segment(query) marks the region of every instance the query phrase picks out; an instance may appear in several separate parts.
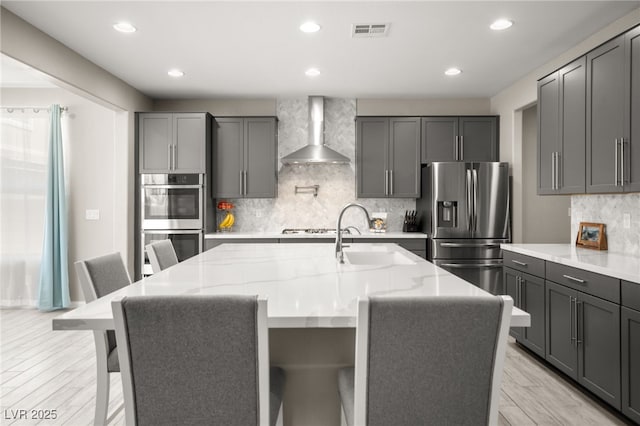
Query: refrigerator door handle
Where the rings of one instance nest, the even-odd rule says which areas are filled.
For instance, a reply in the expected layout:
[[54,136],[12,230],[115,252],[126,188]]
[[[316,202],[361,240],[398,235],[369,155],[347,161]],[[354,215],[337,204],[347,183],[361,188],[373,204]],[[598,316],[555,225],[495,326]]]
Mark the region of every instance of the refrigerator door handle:
[[472,172],[473,180],[473,230],[474,234],[477,230],[477,210],[478,188],[478,177],[477,170],[473,168]]
[[469,233],[473,231],[473,199],[472,197],[473,185],[472,181],[471,170],[467,168],[466,173],[466,184],[467,206],[468,229]]

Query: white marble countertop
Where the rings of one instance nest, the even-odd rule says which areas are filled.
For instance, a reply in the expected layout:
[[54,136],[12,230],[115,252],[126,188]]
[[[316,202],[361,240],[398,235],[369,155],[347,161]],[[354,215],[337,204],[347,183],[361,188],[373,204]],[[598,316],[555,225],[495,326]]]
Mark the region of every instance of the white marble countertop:
[[[421,258],[395,244],[381,243],[365,243],[344,250],[347,256],[349,251],[370,252],[398,252],[410,265],[363,265],[339,264],[335,258],[334,244],[328,243],[315,243],[295,245],[273,243],[269,244],[225,244],[207,251],[104,297],[53,319],[53,328],[59,330],[75,330],[114,329],[110,301],[117,296],[195,294],[256,294],[268,298],[268,319],[270,328],[355,327],[357,300],[359,296],[379,295],[412,296],[469,295],[488,298],[488,293]],[[514,307],[511,326],[530,326],[530,315]]]
[[[217,232],[205,234],[205,239],[273,239],[283,239],[288,238],[297,239],[320,238],[335,239],[335,234],[283,234],[280,232]],[[349,238],[353,239],[362,238],[393,239],[427,239],[429,235],[419,232],[386,232],[382,233],[362,232],[362,234],[353,233],[349,234],[343,233],[343,238]]]
[[611,253],[607,251],[601,251],[582,248],[578,248],[574,245],[570,244],[501,244],[502,249],[582,269],[588,271],[605,275],[629,281],[640,284],[640,258],[619,253]]

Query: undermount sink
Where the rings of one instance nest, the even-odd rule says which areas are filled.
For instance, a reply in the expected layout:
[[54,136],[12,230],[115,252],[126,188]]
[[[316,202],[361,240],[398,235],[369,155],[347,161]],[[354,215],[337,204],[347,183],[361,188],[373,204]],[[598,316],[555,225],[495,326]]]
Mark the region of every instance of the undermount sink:
[[356,265],[412,265],[417,263],[399,252],[393,251],[344,251],[345,263]]

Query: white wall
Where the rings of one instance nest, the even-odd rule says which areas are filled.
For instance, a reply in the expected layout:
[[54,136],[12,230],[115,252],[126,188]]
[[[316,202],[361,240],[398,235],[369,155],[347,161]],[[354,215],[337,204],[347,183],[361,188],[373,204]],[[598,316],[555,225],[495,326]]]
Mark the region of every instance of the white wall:
[[130,271],[133,271],[134,243],[132,236],[134,229],[134,152],[135,130],[134,111],[152,110],[153,104],[150,99],[129,85],[31,25],[6,9],[0,8],[0,52],[42,72],[56,85],[72,93],[101,105],[114,112],[116,118],[109,121],[110,132],[115,135],[115,168],[113,172],[116,188],[113,202],[116,207],[114,234],[109,236],[109,243],[114,245],[112,251],[120,251],[124,257]]
[[537,106],[532,106],[522,111],[522,158],[526,160],[522,162],[523,177],[522,184],[523,218],[523,232],[522,243],[566,243],[570,237],[570,221],[569,211],[571,200],[569,196],[537,196]]
[[[68,195],[70,296],[72,301],[83,301],[83,295],[77,280],[73,264],[75,261],[117,251],[122,243],[119,239],[121,223],[119,221],[121,209],[117,194],[120,190],[119,173],[119,152],[114,123],[116,118],[115,112],[63,89],[5,89],[0,92],[3,105],[20,106],[48,106],[55,103],[68,107],[68,112],[63,113],[62,123],[64,131],[64,157]],[[96,221],[85,220],[85,209],[97,209],[100,213],[100,219]]]
[[628,29],[640,24],[640,7],[632,12],[612,23],[566,52],[535,70],[512,85],[491,98],[491,113],[500,115],[500,135],[501,139],[500,154],[501,160],[510,162],[513,187],[512,211],[513,223],[513,242],[523,242],[524,229],[523,188],[523,161],[528,161],[536,162],[535,158],[523,158],[522,143],[522,111],[536,102],[536,96],[537,80],[552,72],[560,67]]

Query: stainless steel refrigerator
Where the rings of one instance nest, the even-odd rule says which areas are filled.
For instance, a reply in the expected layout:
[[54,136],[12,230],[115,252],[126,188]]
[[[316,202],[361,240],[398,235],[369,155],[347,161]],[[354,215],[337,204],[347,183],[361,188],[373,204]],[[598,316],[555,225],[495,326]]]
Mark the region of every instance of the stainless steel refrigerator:
[[428,234],[427,258],[437,265],[493,294],[503,294],[501,243],[510,242],[510,227],[509,170],[508,163],[496,162],[433,162],[422,169],[422,197],[416,201],[421,220],[421,230]]

